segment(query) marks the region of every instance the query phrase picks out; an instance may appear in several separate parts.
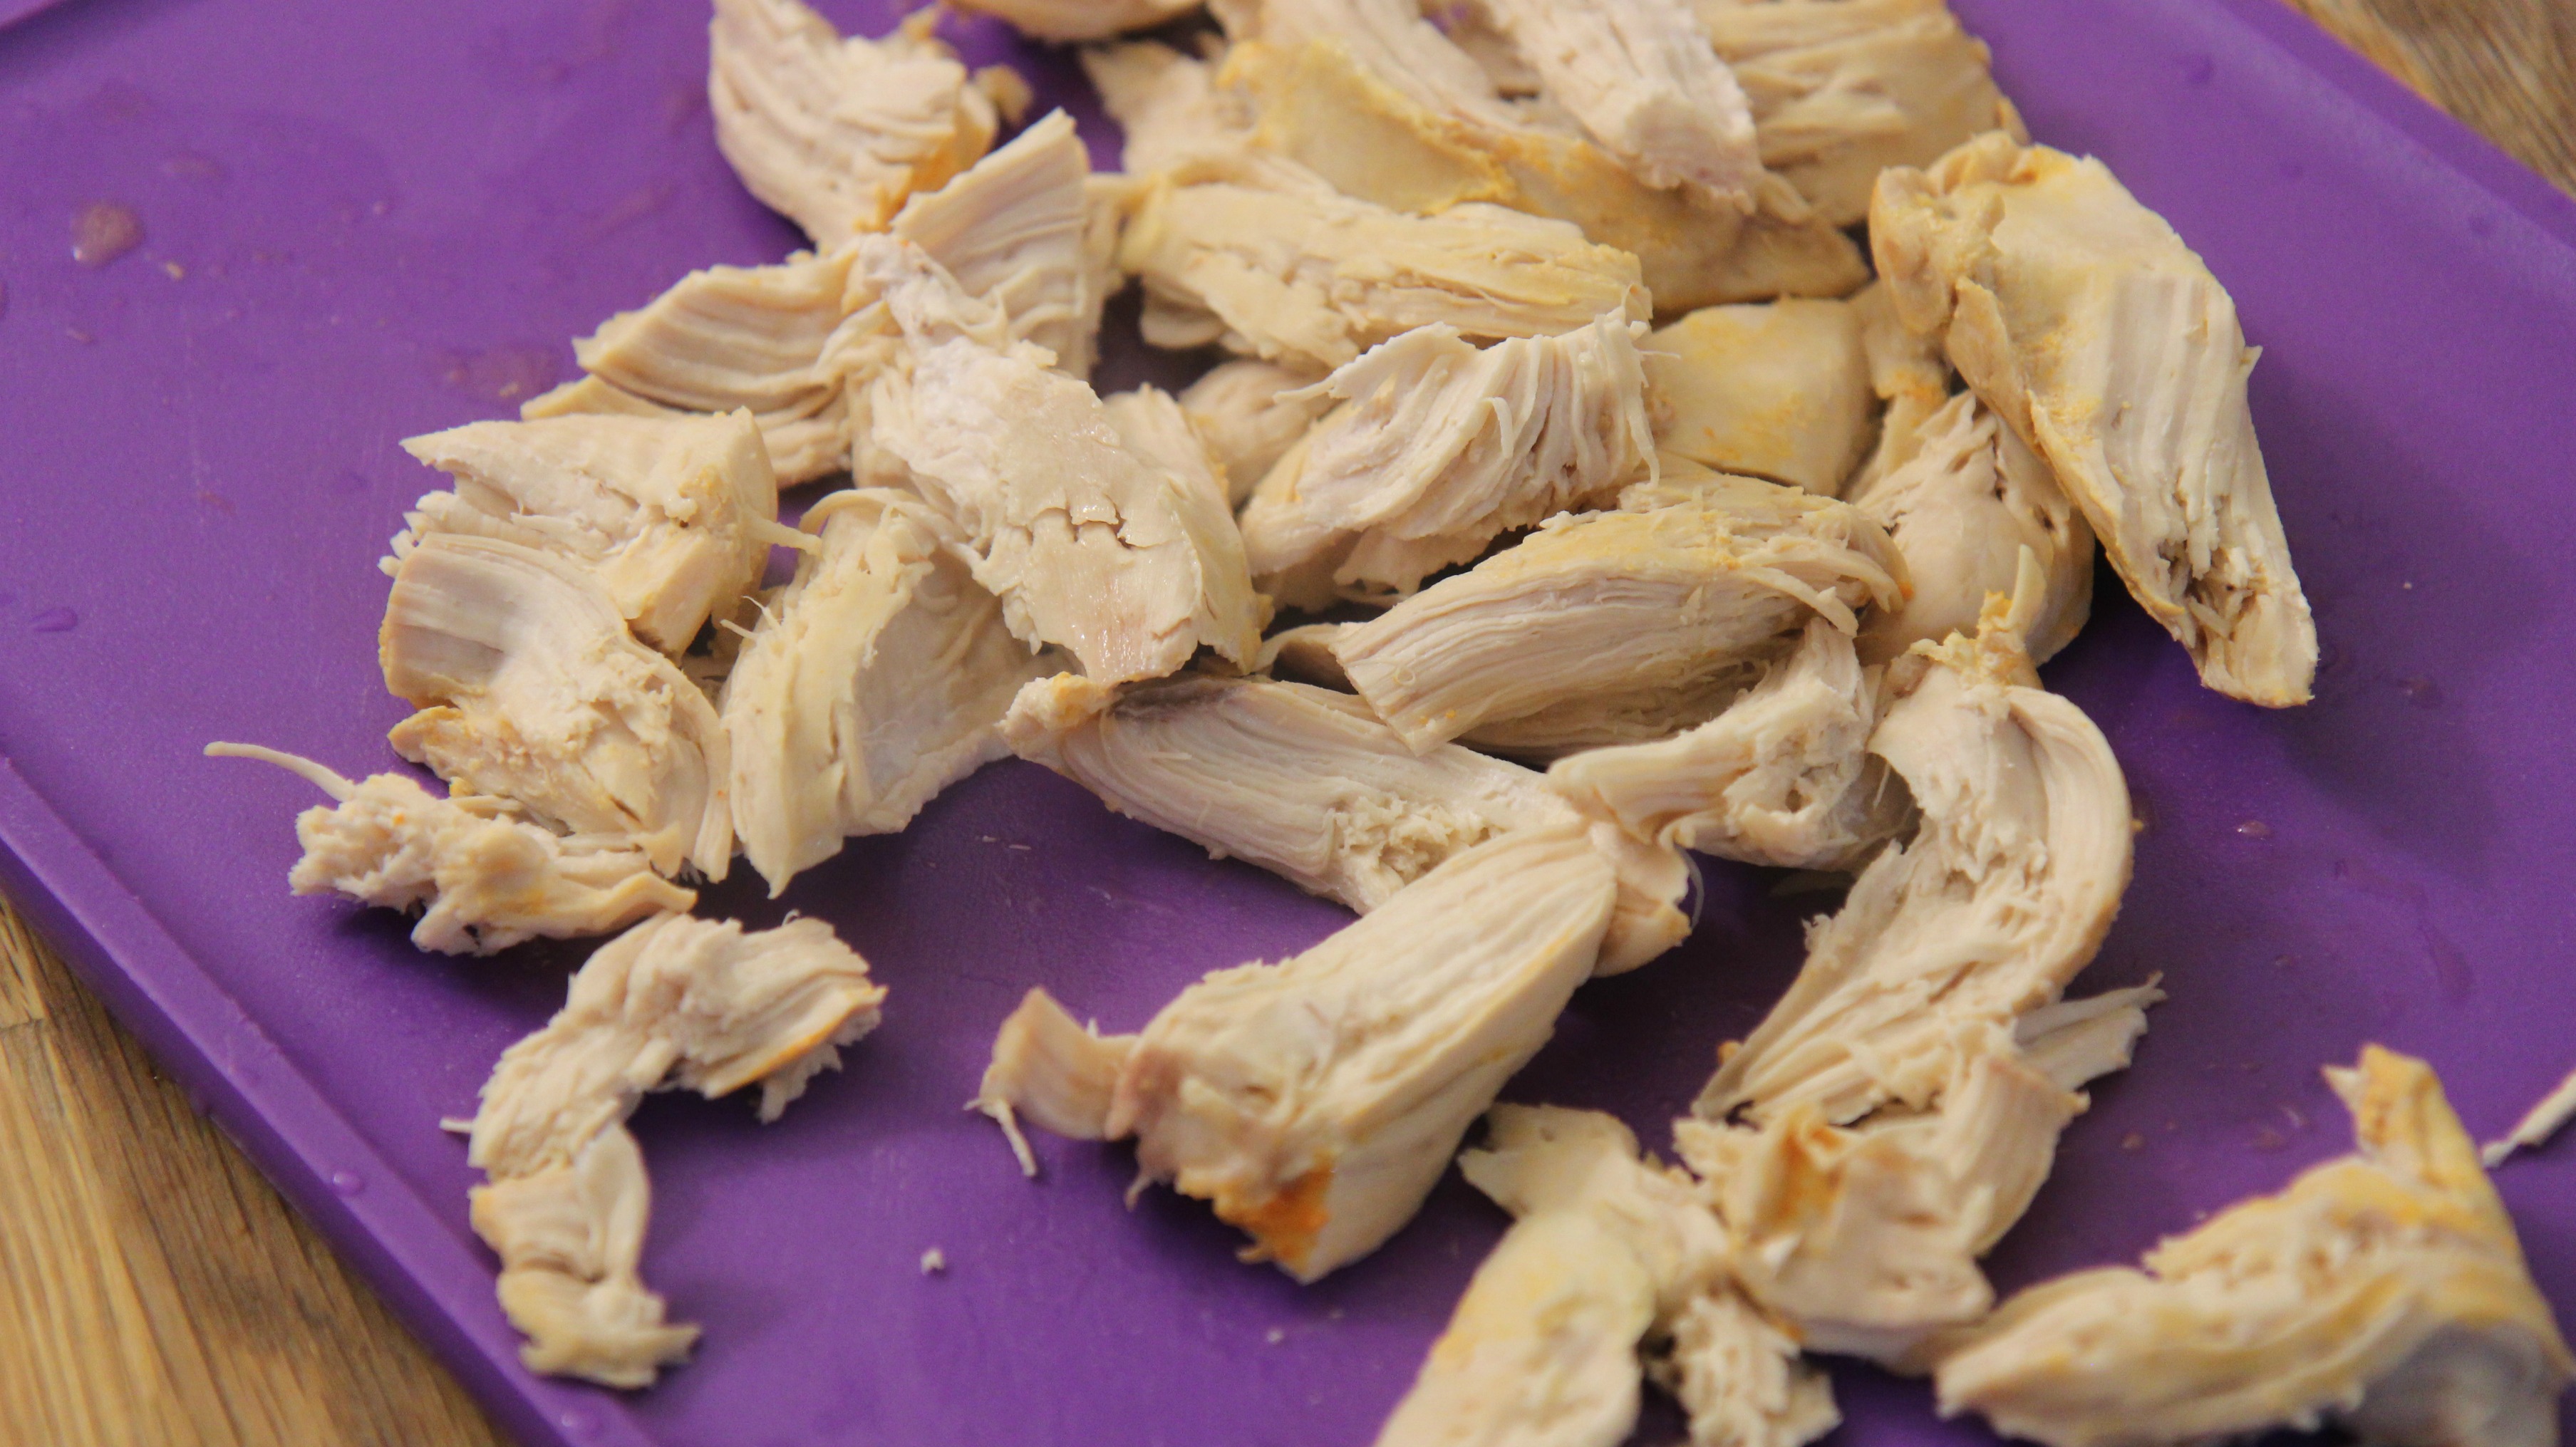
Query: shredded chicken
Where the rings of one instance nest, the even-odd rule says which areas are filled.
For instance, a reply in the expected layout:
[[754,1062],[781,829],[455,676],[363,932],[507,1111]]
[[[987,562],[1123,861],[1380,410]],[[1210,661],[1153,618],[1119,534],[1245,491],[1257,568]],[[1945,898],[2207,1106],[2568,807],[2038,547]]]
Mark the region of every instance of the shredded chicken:
[[1761,163],[1794,184],[1826,223],[1842,228],[1864,220],[1877,174],[1889,166],[1925,166],[1978,132],[2002,128],[2025,140],[2018,118],[1990,79],[1988,48],[1963,30],[1942,0],[1693,0],[1697,18],[1745,93],[1756,128]]
[[1337,638],[1332,648],[1360,695],[1417,750],[1571,700],[1654,689],[1687,691],[1715,674],[1748,669],[1791,646],[1812,614],[1855,632],[1859,608],[1900,596],[1900,566],[1882,531],[1846,505],[1757,481],[1724,478],[1690,499],[1652,508],[1552,518],[1519,544],[1425,590]]
[[513,1324],[530,1337],[521,1357],[532,1370],[577,1375],[614,1387],[649,1386],[660,1366],[687,1353],[697,1329],[663,1324],[663,1304],[636,1275],[650,1197],[640,1157],[623,1124],[647,1091],[684,1087],[711,1099],[756,1082],[762,1086],[760,1119],[773,1120],[820,1070],[838,1068],[838,1050],[874,1028],[885,991],[868,979],[866,964],[818,920],[801,919],[762,933],[673,913],[646,921],[598,949],[573,978],[566,1005],[546,1026],[507,1050],[481,1092],[468,1157],[493,1183],[473,1192],[473,1227],[503,1260],[499,1297]]
[[[1882,404],[1877,441],[1869,458],[1842,489],[1846,497],[1857,498],[1888,472],[1911,458],[1920,446],[1922,428],[1931,415],[1947,403],[1954,390],[1950,369],[1935,339],[1911,331],[1897,315],[1887,287],[1875,281],[1849,299],[1857,323],[1872,388]],[[1772,0],[1776,3],[1796,3],[1800,0]]]
[[1215,83],[1214,66],[1157,42],[1133,42],[1085,48],[1081,60],[1106,109],[1125,133],[1121,164],[1130,175],[1149,176],[1199,158],[1240,155],[1250,143],[1254,118],[1248,96]]
[[1317,385],[1340,402],[1264,478],[1240,518],[1247,555],[1258,585],[1288,606],[1323,607],[1339,594],[1381,601],[1412,594],[1435,571],[1477,558],[1497,536],[1569,509],[1606,502],[1654,457],[1635,324],[1616,314],[1559,336],[1507,340],[1479,350],[1445,324],[1422,328],[1377,346]]
[[2269,707],[2307,701],[2319,652],[2310,609],[2294,572],[2247,404],[2247,381],[2257,354],[2245,345],[2231,298],[2164,220],[2138,203],[2102,164],[1989,133],[1956,149],[1927,171],[1889,170],[1879,182],[1869,227],[1880,270],[1899,314],[1913,330],[1939,336],[1959,375],[2045,460],[2080,507],[2133,596],[2189,650],[2210,688]]
[[2544,1144],[2576,1116],[2576,1073],[2571,1073],[2527,1112],[2504,1138],[2487,1144],[2481,1151],[2483,1164],[2490,1168],[2499,1165],[2515,1151],[2536,1148]]
[[1853,308],[1837,300],[1795,300],[1703,308],[1656,332],[1644,343],[1646,378],[1666,413],[1656,433],[1660,447],[1720,471],[1758,476],[1830,497],[1839,493],[1868,444],[1872,411],[1869,373]]
[[1090,160],[1070,117],[1058,109],[937,190],[914,195],[888,228],[893,236],[916,243],[944,266],[966,293],[995,302],[1007,313],[1012,334],[1049,350],[1058,368],[1078,378],[1089,376],[1108,289],[1088,256],[1095,216],[1086,196]]
[[354,782],[307,758],[253,745],[208,744],[208,756],[251,758],[284,767],[332,796],[336,807],[314,806],[297,816],[297,836],[304,853],[289,873],[289,886],[299,896],[337,892],[371,906],[422,913],[410,936],[423,951],[488,955],[535,937],[564,938],[610,933],[657,913],[692,909],[697,894],[660,878],[642,850],[578,836],[562,837],[516,816],[507,801],[480,796],[438,797],[407,776],[387,772]]
[[1022,33],[1035,39],[1061,43],[1097,40],[1129,31],[1150,28],[1175,19],[1199,8],[1203,0],[960,0],[957,9],[999,17]]
[[1230,505],[1240,506],[1280,459],[1334,403],[1331,395],[1310,390],[1318,374],[1246,357],[1226,362],[1210,370],[1180,394],[1180,405],[1208,445],[1226,477]]
[[1544,94],[1574,116],[1592,137],[1649,186],[1661,189],[1690,186],[1749,209],[1750,191],[1763,169],[1747,99],[1682,0],[1605,0],[1573,6],[1552,0],[1486,0],[1485,8],[1536,74]]
[[995,727],[1020,685],[1059,666],[1052,654],[1033,654],[1003,625],[1000,602],[972,579],[948,522],[916,497],[888,490],[862,489],[830,494],[807,512],[802,526],[821,541],[790,585],[769,605],[729,676],[720,707],[730,751],[733,821],[747,858],[778,894],[797,872],[839,852],[845,836],[899,831],[945,786],[1006,752]]
[[1212,534],[1239,538],[1239,531],[1232,525],[1227,479],[1214,451],[1175,398],[1150,383],[1100,399],[1110,423],[1130,452],[1173,478],[1190,499],[1189,508]]
[[633,640],[614,602],[588,574],[554,556],[502,540],[441,533],[424,539],[406,555],[392,589],[379,645],[388,690],[421,709],[390,732],[395,749],[465,792],[515,800],[540,822],[649,856],[658,872],[674,874],[685,861],[711,881],[724,878],[732,851],[725,738],[709,700],[670,661]]
[[2430,1069],[2421,1061],[2368,1045],[2355,1069],[2328,1069],[2327,1077],[2354,1115],[2357,1153],[2304,1172],[2284,1193],[2240,1204],[2149,1253],[2143,1268],[2085,1271],[2025,1290],[1951,1345],[1936,1373],[1943,1415],[1976,1411],[2007,1434],[2059,1447],[2120,1447],[2247,1438],[2274,1428],[2311,1429],[2331,1419],[2379,1447],[2545,1447],[2557,1440],[2558,1397],[2576,1376],[2576,1365],[2529,1273],[2511,1222]]
[[[1247,1259],[1269,1260],[1308,1283],[1372,1250],[1409,1219],[1445,1168],[1462,1135],[1506,1079],[1541,1046],[1573,988],[1591,973],[1614,904],[1615,880],[1580,826],[1510,831],[1450,859],[1350,926],[1288,962],[1218,971],[1182,993],[1137,1036],[1096,1037],[1071,1024],[1051,998],[1033,990],[1006,1030],[980,1095],[989,1111],[1069,1124],[1083,1137],[1135,1140],[1142,1174],[1212,1202],[1218,1215],[1253,1236]],[[1085,1114],[1101,1103],[1096,1081],[1115,1073],[1105,1115]],[[1062,1099],[1039,1094],[1056,1081],[1078,1085]]]
[[994,105],[945,46],[930,36],[927,15],[880,41],[846,38],[799,0],[716,0],[710,34],[709,100],[718,146],[752,195],[796,222],[821,248],[830,249],[856,234],[881,229],[912,193],[936,188],[985,154],[998,124]]
[[543,420],[482,422],[406,440],[407,452],[454,478],[454,489],[422,496],[381,566],[391,576],[419,538],[443,532],[495,537],[555,553],[584,567],[603,587],[640,640],[668,654],[685,650],[710,618],[728,616],[759,580],[772,544],[787,533],[776,524],[776,482],[758,429],[747,410],[716,417],[570,416]]

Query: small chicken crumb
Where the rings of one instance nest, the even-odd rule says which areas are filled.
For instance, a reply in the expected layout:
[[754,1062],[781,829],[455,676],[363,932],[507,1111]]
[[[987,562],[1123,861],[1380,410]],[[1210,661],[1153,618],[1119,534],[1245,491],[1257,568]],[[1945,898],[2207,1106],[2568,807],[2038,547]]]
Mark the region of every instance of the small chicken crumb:
[[920,1270],[925,1276],[942,1273],[946,1270],[947,1262],[943,1251],[935,1246],[925,1250],[920,1259]]

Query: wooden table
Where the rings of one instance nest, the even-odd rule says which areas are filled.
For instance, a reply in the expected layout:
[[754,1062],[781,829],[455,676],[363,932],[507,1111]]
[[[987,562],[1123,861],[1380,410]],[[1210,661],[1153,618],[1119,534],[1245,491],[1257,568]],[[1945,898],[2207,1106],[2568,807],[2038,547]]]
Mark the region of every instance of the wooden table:
[[[196,1114],[48,949],[0,902],[0,1440],[74,1447],[257,1447],[350,1444],[499,1444],[505,1439],[230,1143]],[[2576,192],[2576,5],[2554,0],[2298,0],[2300,8],[2571,192]]]

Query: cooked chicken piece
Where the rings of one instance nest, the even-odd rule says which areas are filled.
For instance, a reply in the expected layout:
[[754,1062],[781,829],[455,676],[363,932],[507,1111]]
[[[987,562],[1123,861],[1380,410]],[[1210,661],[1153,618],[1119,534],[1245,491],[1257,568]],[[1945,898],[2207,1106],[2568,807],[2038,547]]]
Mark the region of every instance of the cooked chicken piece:
[[1537,768],[1582,751],[1660,741],[1717,718],[1763,676],[1764,664],[1760,659],[1724,664],[1687,682],[1652,684],[1632,689],[1614,689],[1560,699],[1526,715],[1483,723],[1458,737],[1473,748],[1521,760]]
[[[1476,202],[1432,216],[1411,215],[1345,195],[1276,161],[1258,172],[1229,167],[1212,173],[1229,179],[1186,181],[1187,173],[1165,173],[1147,192],[1121,240],[1121,266],[1144,279],[1149,301],[1170,313],[1205,319],[1197,341],[1220,341],[1235,351],[1293,365],[1336,367],[1400,333],[1441,322],[1478,339],[1541,335],[1573,330],[1608,312],[1642,318],[1652,308],[1631,255],[1586,241],[1577,227]],[[1162,342],[1187,340],[1167,316]]]
[[1980,1027],[2004,1027],[2052,1002],[2099,948],[2130,874],[2132,823],[2123,774],[2099,730],[2073,704],[2040,689],[2020,644],[2039,595],[2036,563],[2027,563],[2012,606],[1992,599],[1976,638],[1957,636],[1904,662],[1922,673],[1886,710],[1868,745],[1909,787],[1921,820],[1912,838],[1887,848],[1862,872],[1839,913],[1812,928],[1802,973],[1761,1026],[1729,1052],[1693,1110],[1718,1121],[1739,1109],[1757,1125],[1779,1120],[1804,1102],[1829,1124],[1851,1123],[1890,1103],[1925,1111],[1961,1073]]
[[1154,27],[1199,9],[1203,0],[960,0],[958,9],[999,17],[1022,33],[1035,39],[1061,43],[1097,40],[1125,32]]
[[2044,463],[1971,394],[1960,394],[1924,420],[1913,457],[1850,493],[1848,500],[1884,527],[1905,559],[1912,592],[1902,606],[1871,616],[1862,636],[1863,655],[1875,663],[1899,656],[1914,644],[1972,631],[1987,595],[2012,589],[2024,549],[2036,558],[2046,583],[2027,643],[2033,663],[2045,662],[2077,634],[2089,617],[2093,569],[2092,531]]
[[1549,769],[1549,781],[1589,817],[1608,819],[1640,840],[1759,864],[1808,869],[1850,868],[1908,823],[1908,798],[1865,748],[1878,716],[1879,668],[1861,668],[1851,639],[1824,618],[1812,618],[1795,652],[1769,667],[1763,680],[1710,722],[1658,742],[1591,750],[1559,760]]
[[1749,210],[1752,187],[1764,169],[1745,95],[1682,0],[1608,0],[1573,6],[1550,0],[1486,0],[1484,7],[1539,77],[1544,94],[1578,120],[1586,132],[1649,186],[1659,189],[1690,187]]
[[1105,108],[1124,131],[1122,165],[1131,175],[1146,176],[1184,163],[1195,157],[1241,153],[1250,143],[1254,121],[1249,96],[1215,84],[1213,65],[1157,42],[1135,42],[1085,48],[1081,61]]
[[454,489],[422,496],[381,566],[391,576],[420,537],[447,532],[498,538],[562,555],[596,577],[640,640],[668,654],[686,649],[710,617],[728,617],[743,595],[758,584],[772,544],[788,532],[776,525],[776,481],[752,414],[739,410],[721,417],[572,416],[532,421],[487,421],[409,439],[405,450],[455,479]]
[[801,561],[797,578],[770,604],[732,671],[720,707],[730,751],[733,822],[749,861],[779,894],[794,874],[839,852],[845,836],[899,831],[944,787],[1007,752],[995,727],[1021,684],[1061,666],[1055,655],[1033,654],[1003,625],[1000,602],[973,580],[949,523],[916,497],[888,490],[862,489],[831,493],[807,512],[802,526],[821,540],[820,550]]
[[664,875],[690,864],[711,881],[724,878],[732,851],[725,738],[713,707],[671,662],[632,639],[616,605],[589,574],[553,555],[506,541],[436,533],[409,551],[394,582],[379,643],[388,690],[422,710],[392,729],[391,740],[402,756],[430,767],[459,791],[515,800],[541,822],[607,847],[640,849]]
[[1872,416],[1870,380],[1857,318],[1850,306],[1837,300],[1795,300],[1703,308],[1656,332],[1644,343],[1646,378],[1670,414],[1656,433],[1660,447],[1721,471],[1759,476],[1829,497],[1838,494],[1867,447]]
[[2206,267],[2161,218],[2137,203],[2101,163],[1989,134],[1960,147],[1926,172],[1892,169],[1880,179],[1869,227],[1880,271],[1907,326],[1939,337],[1962,378],[2045,460],[2080,507],[2133,596],[2189,650],[2210,688],[2269,707],[2306,702],[2319,654],[2310,610],[2294,572],[2247,405],[2247,380],[2257,353],[2245,346],[2232,301]]
[[685,1087],[712,1099],[757,1081],[763,1087],[759,1118],[772,1121],[818,1071],[839,1068],[839,1050],[874,1028],[885,991],[868,979],[866,964],[817,919],[799,919],[762,933],[671,913],[638,925],[594,952],[572,981],[566,1006],[544,1027],[507,1050],[481,1092],[468,1158],[494,1182],[473,1194],[473,1227],[504,1261],[499,1293],[506,1315],[531,1339],[521,1355],[531,1370],[576,1374],[611,1386],[648,1386],[660,1364],[685,1354],[697,1329],[663,1325],[661,1300],[644,1289],[635,1272],[649,1207],[641,1159],[623,1124],[647,1091]]
[[[1573,988],[1591,973],[1616,895],[1615,879],[1580,827],[1512,830],[1450,859],[1361,919],[1289,962],[1216,971],[1180,995],[1137,1036],[1097,1038],[1061,1019],[1040,1029],[1029,1019],[1064,1013],[1043,991],[1032,991],[1002,1038],[1055,1047],[998,1054],[980,1095],[990,1111],[1011,1107],[1104,1140],[1135,1136],[1142,1175],[1212,1202],[1218,1215],[1254,1237],[1246,1259],[1268,1259],[1307,1283],[1372,1250],[1409,1219],[1441,1174],[1464,1132],[1504,1082],[1544,1043]],[[1100,1101],[1091,1084],[1114,1062],[1117,1080],[1103,1116],[1083,1115]],[[1069,1098],[1041,1098],[1048,1085],[1070,1081]]]
[[333,797],[337,807],[314,806],[297,816],[297,836],[304,853],[289,873],[289,886],[299,895],[337,892],[371,906],[423,912],[410,937],[422,950],[450,954],[491,954],[534,937],[569,938],[613,932],[650,915],[693,908],[697,895],[657,876],[644,852],[577,836],[561,837],[513,815],[506,801],[471,795],[442,799],[406,776],[387,772],[354,782],[312,760],[249,744],[208,744],[208,756],[252,758],[287,768]]
[[1330,395],[1308,390],[1318,374],[1247,357],[1219,364],[1180,394],[1181,407],[1207,443],[1223,470],[1231,503],[1239,506],[1278,461],[1334,403]]
[[2576,1073],[2571,1073],[2527,1112],[2504,1138],[2488,1143],[2481,1150],[2482,1163],[2490,1169],[2500,1164],[2516,1150],[2539,1148],[2576,1116]]
[[1032,347],[997,347],[948,325],[956,288],[912,252],[885,254],[884,300],[903,331],[908,365],[880,377],[870,388],[871,445],[902,464],[910,482],[958,527],[977,582],[999,596],[1010,632],[1031,645],[1059,644],[1081,661],[1085,674],[1106,683],[1176,672],[1202,643],[1241,665],[1254,657],[1264,619],[1243,560],[1239,534],[1212,477],[1186,478],[1129,447],[1099,397],[1082,381],[1048,369]]
[[1560,336],[1510,339],[1479,350],[1445,324],[1422,328],[1385,342],[1329,376],[1318,388],[1341,400],[1264,478],[1240,518],[1248,557],[1257,583],[1287,606],[1326,607],[1336,593],[1382,601],[1412,594],[1431,572],[1479,557],[1495,537],[1568,509],[1604,503],[1654,457],[1634,323],[1613,314]]
[[1937,1367],[1942,1415],[1978,1411],[2005,1433],[2058,1447],[2101,1447],[2215,1441],[2338,1422],[2362,1442],[2390,1447],[2540,1447],[2557,1442],[2558,1398],[2576,1372],[2546,1301],[2533,1285],[2509,1216],[2480,1170],[2475,1151],[2425,1063],[2368,1045],[2356,1069],[2325,1072],[2355,1117],[2357,1153],[2304,1172],[2283,1194],[2242,1203],[2150,1252],[2141,1271],[2118,1267],[2081,1272],[2023,1291],[1954,1345]]
[[[1419,756],[1354,697],[1294,683],[1189,677],[1118,691],[1068,674],[1028,686],[1002,726],[1011,750],[1085,785],[1114,811],[1199,843],[1214,857],[1239,857],[1364,914],[1451,857],[1509,830],[1581,822],[1537,773],[1448,744]],[[1619,835],[1605,825],[1596,845],[1620,875],[1620,895],[1596,973],[1618,973],[1660,955],[1689,932],[1679,904],[1689,885],[1687,867],[1673,851]]]
[[1330,651],[1333,642],[1354,623],[1338,622],[1298,625],[1267,636],[1257,657],[1254,672],[1347,694],[1352,691],[1338,661]]
[[[1887,287],[1875,281],[1848,300],[1858,324],[1872,389],[1883,404],[1877,440],[1870,457],[1843,487],[1842,495],[1853,498],[1919,450],[1923,424],[1949,400],[1954,390],[1950,369],[1934,339],[1911,331],[1897,315]],[[1774,3],[1799,3],[1795,0],[1770,0]]]
[[890,234],[917,244],[946,268],[965,292],[997,302],[1008,313],[1012,334],[1053,352],[1058,368],[1076,377],[1089,376],[1106,291],[1087,254],[1094,217],[1085,199],[1090,160],[1070,117],[1058,109],[936,191],[916,194],[893,220]]
[[1803,1447],[1832,1431],[1841,1421],[1828,1376],[1801,1359],[1799,1342],[1737,1286],[1724,1287],[1692,1300],[1671,1321],[1669,1342],[1661,1359],[1648,1361],[1649,1372],[1678,1398],[1688,1413],[1690,1447]]
[[1693,0],[1698,20],[1748,97],[1763,164],[1792,182],[1829,225],[1845,228],[1866,218],[1875,177],[1887,166],[1924,166],[1979,132],[2003,127],[2023,139],[2017,117],[1991,80],[1987,47],[1963,31],[1942,0],[1780,0],[1776,3]]
[[843,318],[850,258],[799,253],[781,264],[758,267],[715,266],[689,274],[642,309],[613,316],[591,336],[574,342],[576,357],[588,376],[532,399],[521,410],[528,419],[593,413],[665,416],[675,412],[726,412],[748,408],[761,430],[779,486],[792,486],[838,470],[846,462],[841,375],[825,358],[826,343]]
[[931,36],[928,13],[880,41],[843,37],[800,0],[716,0],[710,34],[709,101],[719,148],[752,195],[793,220],[827,251],[856,234],[881,229],[912,193],[935,189],[984,155],[998,124],[993,104],[948,49]]
[[1213,533],[1241,537],[1233,522],[1226,477],[1211,448],[1173,396],[1148,383],[1100,399],[1110,423],[1130,452],[1175,479],[1190,499],[1189,508],[1201,519],[1196,525]]
[[1846,505],[1748,479],[1724,479],[1693,499],[1639,512],[1615,511],[1549,519],[1525,540],[1464,573],[1442,581],[1337,638],[1332,649],[1360,694],[1411,745],[1422,751],[1478,728],[1604,693],[1633,696],[1649,689],[1688,690],[1708,677],[1786,652],[1814,614],[1854,632],[1859,608],[1901,596],[1901,565],[1880,530]]

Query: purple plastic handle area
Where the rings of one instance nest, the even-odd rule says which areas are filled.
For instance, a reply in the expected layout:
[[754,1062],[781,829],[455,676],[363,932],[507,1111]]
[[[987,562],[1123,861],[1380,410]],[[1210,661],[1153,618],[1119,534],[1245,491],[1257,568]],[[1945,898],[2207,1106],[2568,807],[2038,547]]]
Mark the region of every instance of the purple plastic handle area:
[[[305,785],[278,770],[198,756],[212,738],[275,744],[358,774],[392,765],[373,644],[386,584],[371,564],[431,476],[396,448],[400,437],[494,415],[573,373],[568,341],[699,264],[776,260],[796,238],[743,194],[711,144],[702,10],[688,0],[349,6],[314,0],[74,0],[0,33],[0,876],[163,1063],[368,1276],[525,1443],[1325,1446],[1368,1442],[1504,1221],[1454,1175],[1384,1251],[1310,1289],[1234,1259],[1235,1234],[1168,1192],[1122,1207],[1128,1151],[1040,1138],[1043,1178],[1024,1182],[990,1124],[966,1113],[995,1025],[1032,983],[1125,1030],[1205,970],[1294,952],[1337,926],[1340,910],[1124,819],[1034,766],[997,765],[948,793],[903,835],[857,841],[774,903],[741,878],[703,905],[767,925],[792,908],[830,919],[891,987],[886,1024],[772,1127],[737,1100],[655,1099],[636,1118],[657,1191],[646,1277],[707,1334],[693,1363],[630,1397],[525,1374],[464,1209],[474,1175],[437,1118],[468,1113],[494,1057],[553,1010],[581,947],[535,947],[489,962],[419,955],[396,918],[284,892]],[[2000,1286],[2116,1260],[2348,1146],[2347,1124],[2316,1073],[2374,1039],[2431,1058],[2473,1131],[2496,1134],[2576,1060],[2567,956],[2576,909],[2576,676],[2567,458],[2576,457],[2576,207],[2266,0],[1955,0],[2039,138],[2101,156],[2209,258],[2265,352],[2252,395],[2276,490],[2326,645],[2314,706],[2271,714],[2217,698],[2104,574],[2094,625],[2048,672],[2111,736],[2145,822],[2125,912],[2080,991],[2165,979],[2135,1070],[2098,1087],[2033,1212],[1992,1260]],[[1794,973],[1809,896],[1775,896],[1776,876],[1711,864],[1701,931],[1670,959],[1585,990],[1509,1098],[1615,1109],[1650,1142]],[[2498,1174],[2543,1289],[2576,1309],[2576,1152],[2561,1144]],[[1838,1369],[1849,1445],[1988,1441],[1974,1424],[1935,1422],[1923,1383]],[[132,208],[144,239],[104,267],[73,263],[72,218],[99,201]],[[969,54],[1019,61],[1046,98],[1076,94],[1073,64],[970,25]],[[836,22],[880,32],[890,9],[841,3]],[[1658,1406],[1640,1440],[1676,1435]]]

